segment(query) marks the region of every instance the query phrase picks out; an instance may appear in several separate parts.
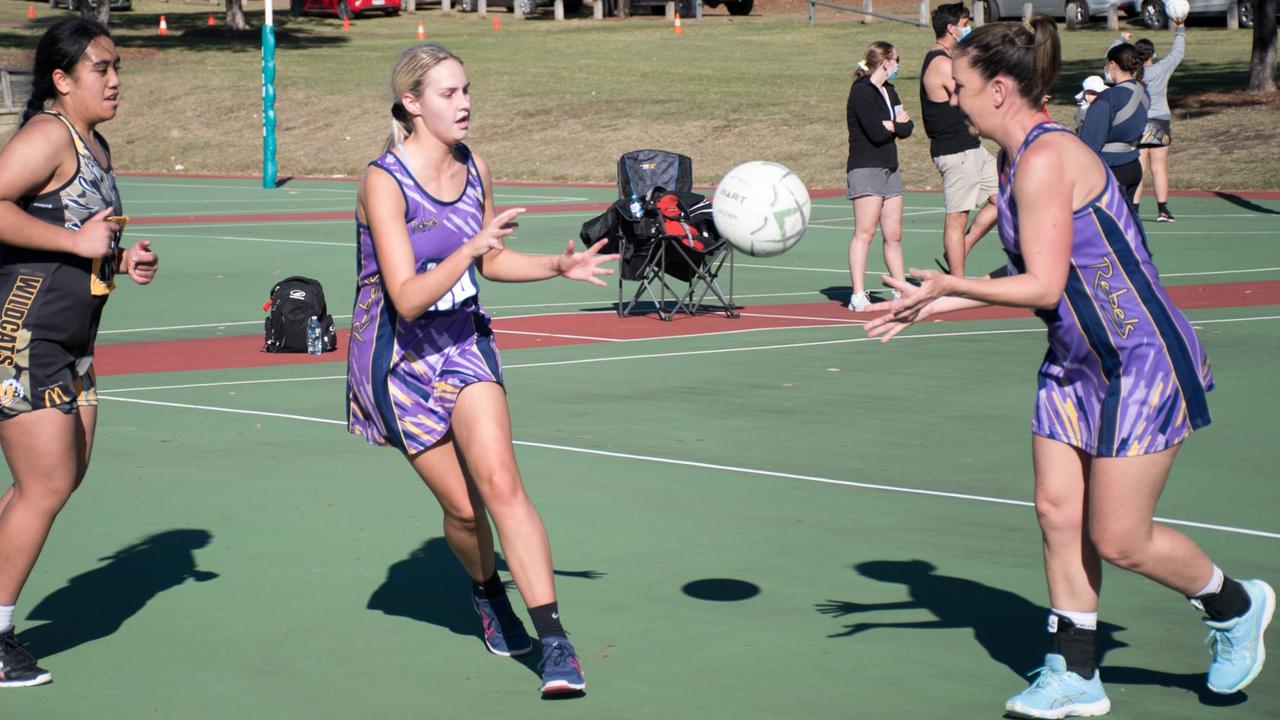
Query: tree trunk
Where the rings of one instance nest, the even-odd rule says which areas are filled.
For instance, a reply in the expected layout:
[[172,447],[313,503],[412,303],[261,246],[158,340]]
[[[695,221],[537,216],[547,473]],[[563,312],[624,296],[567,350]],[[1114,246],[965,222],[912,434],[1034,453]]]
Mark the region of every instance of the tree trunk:
[[1277,27],[1276,20],[1277,0],[1251,0],[1254,4],[1254,20],[1252,51],[1248,86],[1245,92],[1254,93],[1276,91],[1275,70],[1277,59]]
[[226,23],[228,28],[239,31],[248,30],[249,26],[246,21],[243,9],[242,0],[225,0],[226,16]]
[[79,6],[82,16],[87,18],[96,20],[105,26],[109,26],[110,12],[110,0],[99,0],[96,7],[92,6],[89,0],[80,0]]

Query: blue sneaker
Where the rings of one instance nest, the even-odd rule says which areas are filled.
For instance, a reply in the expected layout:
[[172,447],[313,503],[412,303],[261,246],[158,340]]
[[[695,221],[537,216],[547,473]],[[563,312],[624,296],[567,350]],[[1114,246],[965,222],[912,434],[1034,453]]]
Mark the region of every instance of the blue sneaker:
[[1057,719],[1075,716],[1099,716],[1110,712],[1110,703],[1101,684],[1099,674],[1096,670],[1092,678],[1087,680],[1067,669],[1066,660],[1061,654],[1046,654],[1045,665],[1031,674],[1038,676],[1027,689],[1009,699],[1005,706],[1006,714],[1021,718],[1042,718]]
[[1235,693],[1250,684],[1261,671],[1265,658],[1264,633],[1272,618],[1276,601],[1275,593],[1268,584],[1260,580],[1241,580],[1241,584],[1249,596],[1251,603],[1250,610],[1240,617],[1220,622],[1203,620],[1210,629],[1208,641],[1212,642],[1213,659],[1208,671],[1207,684],[1211,691],[1222,694]]
[[533,649],[533,641],[516,615],[506,595],[490,598],[472,593],[473,606],[482,620],[485,645],[491,653],[501,656],[519,656],[527,654]]
[[586,682],[573,646],[564,636],[552,636],[543,639],[543,657],[538,667],[541,673],[542,682],[541,691],[544,695],[578,692],[585,690]]

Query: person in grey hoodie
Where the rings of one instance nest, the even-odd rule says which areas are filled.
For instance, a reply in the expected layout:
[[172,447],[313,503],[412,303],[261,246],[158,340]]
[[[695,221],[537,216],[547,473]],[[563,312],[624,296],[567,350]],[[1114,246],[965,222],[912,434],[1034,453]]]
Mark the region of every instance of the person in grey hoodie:
[[[1157,60],[1154,43],[1145,37],[1133,43],[1145,60],[1144,81],[1151,100],[1146,127],[1139,143],[1140,160],[1144,176],[1150,170],[1158,209],[1157,222],[1173,222],[1175,218],[1168,208],[1168,155],[1171,142],[1171,113],[1167,98],[1167,91],[1169,80],[1185,55],[1186,38],[1185,19],[1169,19],[1174,28],[1173,44],[1167,55]],[[1135,206],[1141,202],[1142,188],[1139,184],[1134,200]],[[1123,36],[1113,43],[1113,47],[1129,39]]]

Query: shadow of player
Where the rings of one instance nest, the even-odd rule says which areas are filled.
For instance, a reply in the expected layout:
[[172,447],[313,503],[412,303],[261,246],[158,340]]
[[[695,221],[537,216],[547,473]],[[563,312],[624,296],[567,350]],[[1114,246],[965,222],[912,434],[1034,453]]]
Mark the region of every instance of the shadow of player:
[[[1016,594],[968,579],[938,574],[934,565],[924,560],[895,561],[881,560],[860,563],[854,568],[865,577],[906,586],[911,600],[876,604],[831,600],[815,605],[818,612],[836,617],[843,617],[871,612],[924,609],[934,614],[935,620],[892,622],[855,622],[828,637],[851,637],[863,632],[882,629],[906,629],[917,630],[971,628],[975,638],[991,657],[1022,678],[1042,664],[1047,645],[1047,634],[1042,633],[1050,610]],[[1098,622],[1097,652],[1103,678],[1107,683],[1155,685],[1183,689],[1198,695],[1202,703],[1208,705],[1233,705],[1244,701],[1244,693],[1222,697],[1207,690],[1203,673],[1169,673],[1138,668],[1102,665],[1107,651],[1127,646],[1114,636],[1126,628],[1110,623]]]
[[213,535],[204,529],[173,529],[156,533],[101,559],[105,565],[73,577],[34,606],[27,618],[47,622],[27,629],[20,634],[20,639],[36,657],[44,658],[111,635],[158,594],[192,580],[203,582],[217,578],[219,574],[198,569],[193,551],[206,547]]

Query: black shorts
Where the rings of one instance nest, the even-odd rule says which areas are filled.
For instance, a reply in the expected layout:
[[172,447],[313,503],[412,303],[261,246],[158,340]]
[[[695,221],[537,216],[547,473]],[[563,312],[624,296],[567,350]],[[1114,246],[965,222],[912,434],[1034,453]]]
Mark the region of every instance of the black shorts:
[[73,414],[79,407],[97,404],[96,383],[92,365],[94,338],[105,297],[95,298],[89,295],[87,276],[81,269],[64,265],[40,263],[0,266],[0,420],[38,409],[54,408]]

